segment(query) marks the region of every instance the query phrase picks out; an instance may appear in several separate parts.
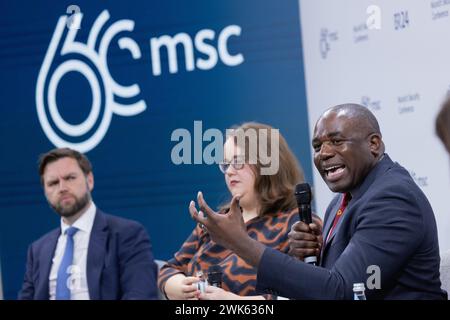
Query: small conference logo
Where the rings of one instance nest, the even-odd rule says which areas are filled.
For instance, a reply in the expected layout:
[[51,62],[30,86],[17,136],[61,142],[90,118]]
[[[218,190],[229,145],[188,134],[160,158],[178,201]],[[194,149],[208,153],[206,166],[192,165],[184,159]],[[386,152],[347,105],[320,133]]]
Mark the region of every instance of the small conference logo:
[[[108,49],[113,38],[120,32],[132,32],[134,28],[134,21],[125,19],[117,21],[110,25],[99,39],[99,35],[110,18],[109,12],[105,9],[97,18],[93,24],[86,44],[75,40],[83,16],[82,12],[78,12],[71,16],[64,15],[59,18],[38,76],[36,91],[36,103],[38,118],[44,132],[50,141],[57,147],[69,147],[84,152],[90,151],[100,143],[109,128],[113,114],[121,116],[134,116],[146,110],[147,106],[144,100],[126,104],[127,99],[132,99],[140,94],[140,87],[136,84],[124,86],[115,81],[111,75],[107,62]],[[78,72],[86,78],[90,86],[92,97],[92,105],[88,116],[81,124],[71,124],[64,120],[60,113],[56,100],[58,86],[63,76],[71,72]],[[141,59],[141,52],[136,42],[129,37],[123,36],[118,41],[119,48],[128,50],[134,59]],[[49,73],[52,62],[57,58],[62,62]],[[74,140],[82,138],[79,142],[69,141],[68,137]],[[68,30],[64,39],[63,39],[64,30]],[[104,111],[100,112],[103,105]]]
[[399,11],[394,13],[393,18],[394,26],[394,30],[398,31],[403,30],[409,27],[410,25],[409,11],[407,10],[402,10],[404,11]]
[[409,170],[409,172],[411,176],[415,182],[419,187],[424,188],[429,186],[429,181],[428,176],[422,176],[418,174],[414,171],[413,170]]
[[373,99],[373,98],[367,95],[361,97],[361,105],[362,105],[374,112],[382,110],[381,109],[381,101],[377,99]]
[[319,47],[320,52],[322,59],[326,59],[328,56],[328,54],[331,49],[331,43],[332,43],[338,40],[338,35],[337,31],[331,32],[326,28],[322,28],[320,32]]
[[[136,23],[128,19],[119,20],[105,27],[110,17],[108,10],[102,11],[91,27],[86,43],[75,40],[83,18],[83,14],[77,5],[68,6],[67,13],[74,13],[70,16],[64,15],[59,18],[38,76],[36,88],[36,105],[39,122],[47,138],[57,147],[69,147],[84,152],[92,150],[101,142],[108,130],[113,115],[130,117],[138,115],[147,109],[147,103],[142,99],[138,100],[141,91],[137,82],[127,86],[120,85],[112,76],[107,64],[108,50],[112,40],[118,38],[117,42],[120,49],[129,51],[134,61],[142,58],[141,51],[136,41],[126,35],[118,37],[119,33],[132,33]],[[167,52],[168,74],[177,74],[180,70],[178,59],[184,56],[184,66],[186,71],[203,70],[211,70],[220,62],[229,67],[235,67],[244,62],[244,55],[239,52],[231,53],[228,48],[230,37],[240,37],[242,27],[233,24],[225,27],[219,32],[209,29],[199,29],[193,40],[189,34],[182,32],[175,35],[162,35],[149,38],[152,76],[157,77],[163,74],[162,61],[166,60],[161,53]],[[57,104],[57,92],[61,79],[69,72],[76,72],[87,78],[92,95],[92,104],[88,116],[82,123],[72,124],[63,119],[60,112],[62,106]],[[211,43],[217,43],[217,48]]]

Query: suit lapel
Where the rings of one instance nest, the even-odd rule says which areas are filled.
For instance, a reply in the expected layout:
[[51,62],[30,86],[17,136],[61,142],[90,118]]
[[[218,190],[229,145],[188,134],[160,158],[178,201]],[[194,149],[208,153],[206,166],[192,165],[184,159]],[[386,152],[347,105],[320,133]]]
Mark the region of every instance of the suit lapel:
[[329,241],[325,242],[327,239],[328,233],[329,233],[336,215],[336,214],[339,209],[341,205],[344,194],[340,194],[331,210],[329,215],[325,223],[325,225],[323,235],[324,247],[322,251],[321,252],[321,261],[323,261],[323,257],[324,257],[331,243],[334,236],[340,225],[341,224],[344,217],[341,217],[338,222],[338,223],[330,237]]
[[341,225],[346,218],[350,215],[349,213],[351,209],[351,201],[350,201],[345,209],[336,226],[332,232],[332,234],[331,234],[328,242],[330,243],[334,240],[333,239],[339,230]]
[[51,269],[54,254],[56,249],[58,238],[61,233],[60,227],[51,233],[48,240],[43,246],[38,258],[39,262],[39,280],[38,284],[36,288],[36,298],[39,300],[49,300],[49,277]]
[[339,209],[344,195],[342,194],[340,194],[335,203],[334,206],[332,206],[330,213],[325,223],[324,232],[323,231],[324,242],[330,230],[337,212]]
[[101,299],[100,292],[100,287],[101,275],[104,267],[105,255],[107,250],[108,228],[106,217],[97,209],[93,227],[91,232],[88,250],[87,263],[87,280],[90,298],[92,300],[97,300]]

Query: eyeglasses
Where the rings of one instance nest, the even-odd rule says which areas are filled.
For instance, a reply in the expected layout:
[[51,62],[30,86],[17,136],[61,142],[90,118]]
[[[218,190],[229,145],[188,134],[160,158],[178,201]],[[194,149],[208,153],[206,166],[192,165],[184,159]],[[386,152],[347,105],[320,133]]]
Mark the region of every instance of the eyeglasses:
[[219,163],[219,167],[221,171],[221,172],[225,174],[230,166],[230,165],[236,170],[240,170],[244,168],[245,162],[238,159],[235,159],[231,162],[225,162]]

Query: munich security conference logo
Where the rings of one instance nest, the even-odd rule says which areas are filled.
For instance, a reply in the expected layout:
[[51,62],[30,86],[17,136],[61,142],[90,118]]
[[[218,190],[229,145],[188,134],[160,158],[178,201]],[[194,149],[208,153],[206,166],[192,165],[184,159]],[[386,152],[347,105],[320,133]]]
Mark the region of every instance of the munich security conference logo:
[[[39,120],[43,130],[50,141],[57,147],[69,147],[84,152],[90,151],[100,143],[108,130],[113,114],[124,116],[132,116],[143,112],[147,107],[145,101],[141,100],[132,103],[124,104],[124,99],[135,98],[140,92],[139,85],[122,86],[113,79],[109,71],[107,63],[107,55],[111,40],[119,33],[125,31],[132,32],[134,28],[134,21],[125,19],[117,21],[107,28],[99,39],[99,35],[111,15],[105,9],[97,18],[93,24],[86,44],[75,40],[79,28],[66,28],[70,19],[75,17],[61,16],[58,21],[39,73],[36,89],[36,105]],[[86,119],[78,124],[72,124],[63,119],[59,110],[65,106],[57,105],[56,98],[59,83],[63,76],[71,72],[78,72],[88,80],[92,96],[92,103],[90,111]],[[118,41],[119,49],[128,49],[134,59],[141,59],[141,52],[136,42],[128,37],[121,37]],[[78,26],[83,18],[82,13],[76,13],[75,19],[78,19]],[[59,66],[51,66],[57,57]],[[66,36],[63,40],[63,33],[67,30]],[[121,102],[115,101],[118,97]]]
[[331,49],[331,45],[332,43],[337,41],[338,39],[338,35],[337,31],[330,31],[326,28],[322,28],[320,31],[319,48],[322,59],[326,59]]

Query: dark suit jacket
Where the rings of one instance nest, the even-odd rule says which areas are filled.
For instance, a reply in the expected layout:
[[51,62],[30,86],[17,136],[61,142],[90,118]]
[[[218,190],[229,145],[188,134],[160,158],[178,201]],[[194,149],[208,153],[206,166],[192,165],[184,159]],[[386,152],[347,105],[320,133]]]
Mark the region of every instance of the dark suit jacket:
[[[87,261],[87,280],[90,299],[95,300],[142,299],[157,299],[156,279],[157,275],[157,267],[153,259],[149,237],[143,226],[136,222],[105,214],[97,210],[89,241]],[[19,294],[19,299],[28,299],[45,300],[49,299],[49,276],[58,238],[61,232],[60,227],[43,236],[29,247],[26,271],[22,288]]]
[[[359,187],[352,191],[352,198],[327,244],[323,247],[320,267],[312,266],[269,248],[265,250],[259,265],[257,278],[258,284],[257,289],[264,292],[271,292],[294,299],[353,299],[352,287],[355,282],[376,284],[372,277],[378,273],[368,266],[379,266],[380,281],[380,289],[366,289],[367,299],[442,299],[446,297],[446,293],[440,289],[439,268],[440,260],[436,224],[432,209],[425,195],[414,182],[408,172],[398,164],[393,162],[387,155],[375,166]],[[338,195],[330,204],[325,214],[323,235],[327,234],[344,195]]]

